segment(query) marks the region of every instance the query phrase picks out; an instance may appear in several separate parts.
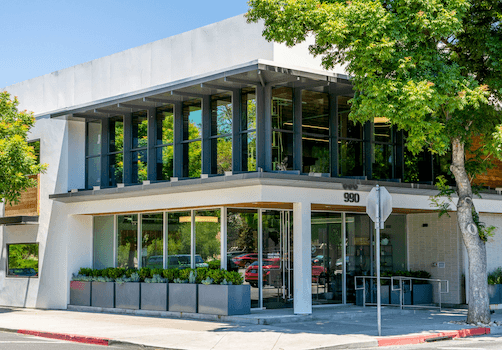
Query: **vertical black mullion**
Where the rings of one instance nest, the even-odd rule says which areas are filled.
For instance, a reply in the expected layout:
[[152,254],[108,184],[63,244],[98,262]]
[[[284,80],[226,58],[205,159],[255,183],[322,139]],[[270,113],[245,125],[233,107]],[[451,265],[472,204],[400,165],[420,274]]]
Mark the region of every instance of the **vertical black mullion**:
[[125,113],[123,121],[124,121],[123,126],[124,124],[123,133],[124,131],[123,140],[123,160],[124,158],[123,167],[123,182],[126,184],[132,184],[132,154],[131,150],[132,146],[132,113]]
[[293,91],[293,149],[293,169],[302,171],[302,165],[303,161],[302,152],[302,88],[294,88]]
[[232,90],[231,97],[232,95],[232,171],[242,171],[242,144],[241,133],[242,109],[242,93],[240,89],[235,89],[237,90]]
[[148,108],[147,115],[148,119],[147,144],[147,179],[151,181],[157,180],[157,170],[156,149],[155,149],[157,133],[156,112],[156,107]]
[[100,179],[100,183],[101,187],[106,187],[110,186],[109,157],[108,155],[109,151],[109,119],[101,119],[101,160]]
[[332,177],[338,177],[339,173],[338,164],[339,164],[338,153],[338,96],[334,94],[330,93],[329,96],[329,109],[330,147],[330,172]]
[[182,106],[182,102],[174,102],[174,117],[173,154],[173,177],[184,177],[183,170],[184,166],[183,165],[185,161],[183,157],[183,145],[181,142],[183,139],[183,121]]
[[372,168],[372,148],[373,132],[372,123],[366,122],[364,125],[364,133],[363,137],[364,141],[364,157],[363,161],[365,162],[364,168],[365,170],[365,174],[368,179],[373,179]]
[[216,149],[212,150],[210,137],[211,133],[211,98],[208,94],[202,98],[202,114],[201,151],[202,174],[211,174],[211,154],[216,152]]

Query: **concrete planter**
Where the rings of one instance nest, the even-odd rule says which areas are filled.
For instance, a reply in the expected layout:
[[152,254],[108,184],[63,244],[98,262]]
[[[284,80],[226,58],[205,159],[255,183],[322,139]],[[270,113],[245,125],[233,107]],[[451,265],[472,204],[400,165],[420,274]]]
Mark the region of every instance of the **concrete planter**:
[[198,286],[198,312],[204,314],[227,315],[234,315],[249,314],[251,305],[250,294],[250,285],[202,285],[204,284]]
[[136,310],[140,308],[140,283],[136,282],[128,282],[124,283],[115,283],[115,308],[133,309],[137,309]]
[[[403,288],[404,288],[403,295],[403,305],[412,305],[412,294],[408,285],[404,285]],[[391,304],[398,305],[400,305],[400,299],[399,301],[400,295],[400,291],[392,291],[392,288],[391,290]]]
[[198,311],[197,305],[198,297],[197,298],[198,290],[198,284],[182,283],[169,283],[168,290],[168,310],[180,312],[195,313]]
[[95,282],[93,281],[91,286],[92,290],[91,297],[91,306],[95,307],[110,308],[115,308],[115,282]]
[[168,283],[141,283],[141,300],[140,307],[142,310],[167,311],[168,301]]
[[501,284],[498,284],[494,285],[488,285],[488,289],[489,301],[490,304],[502,304],[502,286]]
[[70,281],[70,305],[87,306],[91,306],[91,282],[81,281]]
[[[370,293],[369,288],[369,284],[367,284],[366,287],[366,294],[365,292],[366,298],[366,303],[377,303],[377,297],[376,286],[374,285]],[[381,303],[384,304],[389,304],[390,286],[388,285],[382,285],[381,287],[380,285],[381,291]],[[357,290],[356,293],[356,305],[361,306],[363,306],[363,291],[361,290]]]
[[431,284],[413,284],[412,299],[413,306],[414,305],[425,304],[432,304],[433,292],[433,285]]

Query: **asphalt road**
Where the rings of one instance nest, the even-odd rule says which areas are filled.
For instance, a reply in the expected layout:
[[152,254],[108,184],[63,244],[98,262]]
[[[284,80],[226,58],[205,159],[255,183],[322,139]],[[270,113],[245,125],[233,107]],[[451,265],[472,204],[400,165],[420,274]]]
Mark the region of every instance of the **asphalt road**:
[[104,347],[106,346],[83,344],[51,339],[26,335],[14,333],[0,332],[0,350],[8,349],[9,350],[30,350],[34,349],[39,350],[95,350],[116,349],[114,350],[125,349],[132,350],[136,347],[126,346],[128,347],[112,346]]
[[411,345],[407,345],[383,347],[367,348],[365,349],[369,350],[410,350],[461,350],[465,349],[474,350],[496,350],[502,349],[502,337],[497,337],[481,336],[479,337],[470,337],[451,340],[447,340]]

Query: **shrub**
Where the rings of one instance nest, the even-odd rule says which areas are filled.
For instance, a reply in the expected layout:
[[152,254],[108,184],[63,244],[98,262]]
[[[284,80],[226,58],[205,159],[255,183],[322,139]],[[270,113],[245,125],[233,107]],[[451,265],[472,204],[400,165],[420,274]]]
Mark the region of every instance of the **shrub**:
[[146,277],[147,278],[151,278],[152,276],[152,270],[150,268],[146,267],[142,267],[138,272],[139,275],[141,280],[144,281]]
[[493,285],[498,284],[502,284],[502,267],[498,267],[498,268],[488,274],[488,284]]
[[79,269],[78,275],[85,276],[92,276],[92,268],[80,268],[80,271]]
[[170,281],[174,281],[176,279],[180,277],[180,272],[181,270],[173,268],[171,269],[166,269],[162,271],[162,276],[168,280]]
[[211,269],[220,269],[221,263],[221,261],[219,260],[214,260],[206,262],[208,263],[208,268]]

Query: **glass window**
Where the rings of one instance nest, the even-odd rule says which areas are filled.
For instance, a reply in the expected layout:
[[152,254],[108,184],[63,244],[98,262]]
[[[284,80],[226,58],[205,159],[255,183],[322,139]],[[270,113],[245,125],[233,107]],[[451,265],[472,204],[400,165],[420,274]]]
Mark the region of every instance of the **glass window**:
[[101,152],[101,122],[97,121],[87,122],[87,156],[99,155]]
[[339,176],[364,176],[363,157],[363,141],[340,140],[338,145],[339,159]]
[[136,112],[132,114],[132,149],[147,147],[148,145],[148,140],[147,136],[148,132],[148,124],[147,111],[139,111],[141,112]]
[[285,132],[273,131],[272,156],[273,165],[272,168],[274,170],[293,170],[293,134]]
[[184,212],[171,212],[167,213],[168,221],[168,247],[167,249],[168,257],[167,268],[189,268],[191,265],[191,211],[186,211]]
[[437,177],[441,175],[445,177],[450,185],[455,185],[455,180],[453,174],[451,173],[450,166],[452,163],[452,154],[450,150],[441,156],[437,154],[433,155],[433,159],[434,181],[436,181]]
[[146,149],[141,151],[136,151],[132,152],[132,183],[142,183],[142,181],[147,180],[147,153]]
[[137,213],[132,215],[119,215],[117,218],[118,221],[117,226],[117,267],[132,268],[138,268],[137,244],[138,240],[138,217]]
[[192,100],[183,102],[183,107],[182,111],[183,117],[183,140],[190,140],[197,139],[201,138],[202,132],[202,114],[201,99],[196,99]]
[[8,276],[19,277],[38,277],[39,243],[24,243],[22,244],[7,244],[8,256]]
[[173,151],[173,146],[166,146],[164,147],[159,147],[156,149],[157,155],[157,180],[169,180],[173,175],[173,158],[174,160]]
[[374,128],[374,132],[373,134],[375,142],[390,143],[394,143],[393,130],[392,126],[389,122],[388,119],[384,117],[376,118],[375,117],[373,126]]
[[232,133],[232,104],[231,95],[227,93],[211,96],[211,136],[224,135],[228,135]]
[[305,136],[305,134],[302,138],[302,142],[303,170],[302,172],[307,173],[313,172],[314,173],[330,173],[330,156],[329,137],[313,136]]
[[162,145],[169,144],[173,143],[174,137],[174,112],[173,105],[167,105],[162,107],[157,108],[157,114],[156,118],[157,124],[157,130],[156,145]]
[[311,217],[311,242],[312,288],[312,296],[314,304],[319,304],[342,303],[343,252],[342,231],[342,216],[340,213],[318,212],[312,212]]
[[201,210],[195,212],[195,223],[196,245],[196,267],[207,267],[207,261],[218,260],[221,258],[221,232],[220,209],[215,210]]
[[242,90],[242,115],[241,130],[251,130],[256,129],[256,93],[255,88],[246,88]]
[[183,144],[184,156],[185,160],[184,165],[184,177],[188,177],[192,178],[196,177],[200,177],[201,173],[201,141],[196,141],[192,142]]
[[432,178],[433,173],[432,166],[432,156],[430,152],[422,152],[418,154],[414,154],[408,150],[406,146],[404,148],[404,182],[423,183],[431,183],[433,179]]
[[375,143],[371,145],[373,149],[372,164],[372,179],[393,179],[393,145],[383,144],[379,144]]
[[283,87],[272,89],[272,128],[276,129],[289,130],[293,131],[293,91],[291,88]]
[[347,101],[352,98],[343,96],[338,96],[338,113],[339,117],[338,122],[339,138],[347,138],[363,140],[363,127],[360,123],[355,123],[349,119],[350,107]]
[[211,140],[212,150],[216,152],[216,162],[213,162],[212,166],[213,168],[211,173],[222,174],[226,171],[232,171],[232,137],[220,137]]
[[114,154],[110,156],[109,157],[109,186],[116,186],[117,183],[123,183],[123,154],[121,153],[117,153],[119,154]]
[[163,268],[163,213],[158,213],[156,214],[141,214],[141,235],[142,239],[141,260],[141,266],[151,268]]
[[111,216],[97,216],[93,217],[93,268],[98,269],[102,269],[114,266],[113,255],[113,246],[114,224],[114,216],[110,215]]
[[122,152],[123,150],[124,132],[123,117],[119,116],[115,116],[109,120],[109,132],[110,136],[109,141],[109,152]]
[[227,269],[230,271],[237,271],[242,275],[244,284],[249,284],[253,287],[251,293],[251,307],[255,308],[259,306],[258,279],[258,211],[255,209],[237,209],[229,208],[227,211]]
[[256,132],[249,132],[242,135],[242,149],[243,153],[242,162],[242,171],[256,171]]
[[324,135],[329,136],[329,94],[324,93],[302,90],[302,133]]

